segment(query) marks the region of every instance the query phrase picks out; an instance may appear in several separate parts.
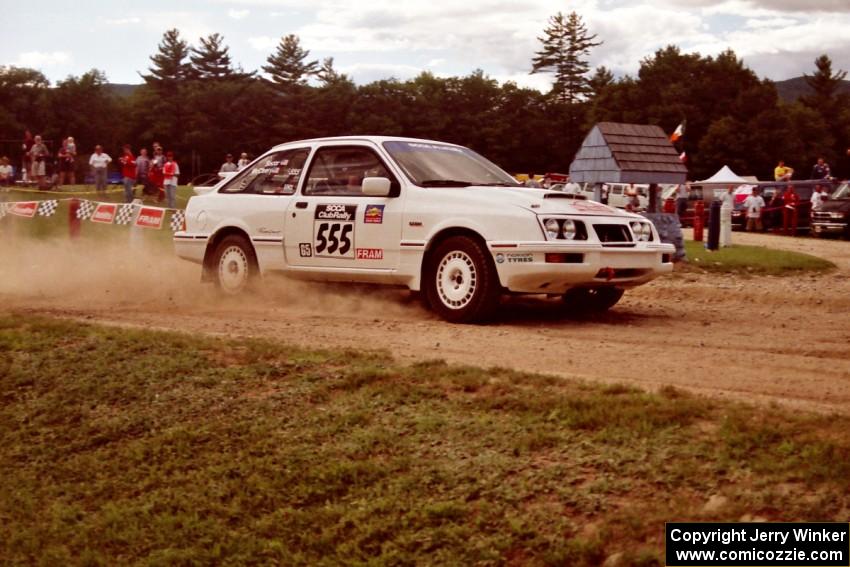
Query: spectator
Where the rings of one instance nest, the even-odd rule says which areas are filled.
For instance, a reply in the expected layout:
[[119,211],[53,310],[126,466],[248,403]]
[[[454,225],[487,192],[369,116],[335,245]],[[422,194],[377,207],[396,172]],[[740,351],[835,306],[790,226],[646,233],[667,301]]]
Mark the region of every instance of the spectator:
[[128,143],[123,146],[123,153],[119,160],[122,167],[122,178],[124,189],[125,202],[130,203],[134,200],[135,196],[136,170],[136,160]]
[[789,185],[783,194],[783,226],[784,232],[788,235],[795,235],[798,221],[797,216],[797,211],[799,204],[799,196],[797,195],[793,186]]
[[96,145],[94,154],[93,152],[90,157],[89,163],[92,169],[96,190],[103,193],[106,189],[108,169],[108,165],[112,160],[108,154],[104,153],[101,145]]
[[33,144],[30,150],[31,166],[31,176],[40,188],[44,186],[46,171],[46,162],[50,154],[40,135],[36,135],[33,140]]
[[237,167],[239,171],[248,165],[250,161],[249,162],[248,154],[244,152],[242,152],[240,156],[240,158],[237,163]]
[[525,183],[524,182],[525,187],[534,188],[541,188],[540,184],[536,179],[535,173],[531,173]]
[[59,174],[60,172],[59,185],[67,184],[74,185],[76,181],[75,175],[76,155],[76,145],[73,137],[68,136],[63,142],[59,154]]
[[151,162],[146,148],[142,148],[139,155],[136,159],[136,183],[142,185],[144,195],[152,194],[149,185],[150,185],[149,174],[151,166]]
[[819,180],[822,179],[828,179],[831,173],[830,170],[830,166],[825,162],[824,158],[820,157],[817,161],[812,170],[811,179]]
[[180,173],[179,166],[174,159],[173,152],[168,152],[166,156],[166,161],[163,167],[164,188],[167,201],[167,208],[176,208],[176,194],[178,179]]
[[811,211],[814,212],[820,209],[824,201],[826,196],[822,193],[823,189],[822,185],[818,184],[815,188],[811,198]]
[[226,156],[225,161],[221,166],[219,172],[234,172],[238,170],[238,166],[233,161],[233,155],[228,153]]
[[11,165],[8,157],[4,156],[0,160],[0,186],[10,186],[13,182],[13,169]]
[[784,206],[784,190],[777,189],[770,201],[768,206],[769,210],[770,226],[776,228],[783,224]]
[[747,212],[747,218],[746,231],[762,231],[763,228],[761,216],[762,210],[765,206],[765,203],[763,199],[758,193],[758,188],[754,187],[751,195],[746,198],[744,202],[744,206]]
[[679,184],[677,188],[676,209],[676,213],[680,220],[685,217],[687,210],[689,190],[689,186],[686,184]]
[[640,203],[638,193],[636,189],[632,186],[625,190],[628,197],[625,207],[625,210],[629,212],[638,212],[640,208]]
[[732,212],[734,208],[735,192],[735,185],[730,185],[725,193],[721,196],[720,225],[719,246],[724,247],[731,246],[732,240]]
[[29,178],[31,167],[31,157],[30,152],[34,142],[31,132],[27,129],[25,131],[22,146],[23,151],[22,168],[22,182],[30,182]]
[[151,159],[151,165],[149,175],[151,186],[151,195],[157,194],[158,201],[164,200],[163,180],[163,167],[165,163],[165,158],[162,147],[157,143],[153,143],[154,153]]
[[784,160],[779,160],[778,164],[774,172],[775,181],[787,181],[791,180],[794,172],[793,168],[786,166]]

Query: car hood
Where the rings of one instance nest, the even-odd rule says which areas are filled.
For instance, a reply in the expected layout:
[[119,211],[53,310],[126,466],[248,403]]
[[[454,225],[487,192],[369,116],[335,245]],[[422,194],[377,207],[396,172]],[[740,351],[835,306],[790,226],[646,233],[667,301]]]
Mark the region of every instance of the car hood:
[[563,192],[529,188],[521,188],[482,186],[469,186],[471,187],[447,189],[446,191],[462,191],[471,198],[483,199],[489,203],[498,203],[520,207],[536,214],[581,215],[606,216],[621,216],[631,218],[640,218],[640,216],[593,201],[577,199]]
[[842,199],[840,200],[828,200],[822,203],[821,208],[818,210],[825,212],[846,212],[850,211],[850,199]]

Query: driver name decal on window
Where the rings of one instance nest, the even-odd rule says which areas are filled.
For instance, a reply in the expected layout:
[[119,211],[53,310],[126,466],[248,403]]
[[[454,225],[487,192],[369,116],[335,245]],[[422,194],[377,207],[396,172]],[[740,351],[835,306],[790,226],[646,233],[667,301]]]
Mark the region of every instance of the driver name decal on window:
[[314,218],[314,240],[313,253],[319,257],[346,258],[354,258],[355,251],[354,246],[354,230],[358,205],[334,204],[318,204],[316,208]]

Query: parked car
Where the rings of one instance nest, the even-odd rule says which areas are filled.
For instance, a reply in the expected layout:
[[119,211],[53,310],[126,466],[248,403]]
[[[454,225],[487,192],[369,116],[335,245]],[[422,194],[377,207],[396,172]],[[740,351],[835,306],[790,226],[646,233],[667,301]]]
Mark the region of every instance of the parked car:
[[177,255],[202,265],[203,276],[231,295],[244,291],[263,273],[278,272],[304,279],[400,285],[423,293],[424,300],[444,319],[455,322],[480,321],[495,311],[502,293],[561,295],[579,309],[604,310],[616,304],[626,290],[672,271],[673,245],[662,243],[654,226],[645,218],[590,201],[578,200],[557,192],[522,187],[508,173],[466,147],[441,142],[403,138],[367,136],[305,140],[276,146],[237,174],[188,201],[184,229],[174,234]]
[[814,211],[812,215],[812,230],[814,235],[842,235],[850,240],[850,185],[846,182],[838,187],[821,206],[819,210]]
[[[781,194],[788,185],[793,186],[799,200],[797,207],[797,232],[808,232],[811,227],[811,197],[815,186],[819,184],[831,188],[830,184],[823,181],[803,180],[787,182],[767,182],[758,184],[767,209],[762,213],[762,223],[765,231],[783,227],[784,222],[783,209],[770,204],[776,194]],[[746,212],[743,201],[735,203],[732,215],[732,223],[733,229],[746,229]]]

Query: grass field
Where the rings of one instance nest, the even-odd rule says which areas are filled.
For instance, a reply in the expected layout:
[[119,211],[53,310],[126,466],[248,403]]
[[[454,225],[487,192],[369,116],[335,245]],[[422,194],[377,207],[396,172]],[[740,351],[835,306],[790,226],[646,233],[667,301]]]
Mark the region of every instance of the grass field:
[[614,554],[626,565],[661,565],[665,520],[847,520],[850,508],[850,420],[701,399],[669,388],[653,395],[623,386],[592,385],[508,370],[450,366],[438,360],[404,367],[382,352],[306,351],[276,341],[219,339],[95,326],[9,314],[0,318],[0,557],[13,564],[65,565],[166,564],[462,564],[599,565]]
[[686,252],[688,263],[684,269],[696,269],[710,272],[757,275],[792,275],[804,272],[821,272],[833,269],[837,266],[830,261],[803,253],[752,246],[736,245],[713,251],[706,250],[703,242],[686,241]]

